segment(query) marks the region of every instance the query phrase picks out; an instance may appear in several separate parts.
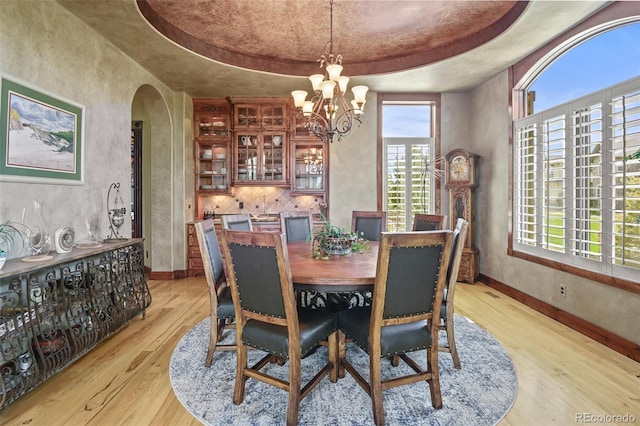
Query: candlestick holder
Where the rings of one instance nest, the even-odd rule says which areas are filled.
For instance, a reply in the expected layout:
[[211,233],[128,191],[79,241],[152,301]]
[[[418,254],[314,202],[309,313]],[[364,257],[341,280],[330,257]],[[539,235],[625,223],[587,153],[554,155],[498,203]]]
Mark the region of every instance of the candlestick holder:
[[[109,188],[107,198],[107,208],[109,221],[110,236],[104,241],[120,241],[127,240],[127,238],[122,237],[119,232],[121,227],[124,223],[125,220],[126,208],[120,194],[120,182],[116,183],[112,183]],[[115,190],[113,196],[111,193],[112,189]]]

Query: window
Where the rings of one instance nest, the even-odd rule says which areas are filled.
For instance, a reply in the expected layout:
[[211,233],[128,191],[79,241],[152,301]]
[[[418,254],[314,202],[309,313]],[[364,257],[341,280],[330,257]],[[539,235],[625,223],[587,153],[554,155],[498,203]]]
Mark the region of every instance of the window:
[[516,121],[514,125],[514,233],[513,246],[515,250],[601,273],[637,281],[640,268],[640,78],[636,78],[612,87]]
[[387,100],[382,102],[382,184],[383,208],[387,213],[387,231],[403,231],[412,229],[412,218],[415,213],[430,213],[436,211],[435,201],[438,193],[436,179],[437,167],[442,166],[438,161],[434,122],[436,103],[430,100],[418,101]]

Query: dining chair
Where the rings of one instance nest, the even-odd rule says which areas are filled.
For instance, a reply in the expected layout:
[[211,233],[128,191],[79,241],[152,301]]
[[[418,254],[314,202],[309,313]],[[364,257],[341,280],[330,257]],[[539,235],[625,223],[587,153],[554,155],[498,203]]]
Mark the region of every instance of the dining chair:
[[250,215],[248,214],[230,214],[228,215],[222,215],[222,221],[223,229],[227,230],[231,229],[234,230],[253,231],[253,228]]
[[[237,355],[237,367],[233,403],[238,404],[243,402],[247,379],[256,379],[288,392],[287,425],[297,425],[300,401],[329,373],[331,382],[337,382],[337,364],[338,346],[337,315],[326,310],[297,308],[284,234],[261,232],[249,232],[228,230],[223,233],[223,250],[236,313]],[[313,351],[322,342],[326,342],[328,349],[328,360],[312,378],[302,387],[301,368],[301,359]],[[276,362],[283,366],[282,360],[288,361],[289,372],[288,381],[274,377],[261,370],[265,365]],[[248,367],[247,350],[248,346],[268,353],[253,366]]]
[[[439,315],[446,278],[446,272],[450,256],[453,236],[452,230],[431,232],[383,233],[379,246],[376,275],[371,306],[348,309],[338,312],[339,328],[352,342],[369,355],[369,382],[364,378],[346,358],[345,351],[341,346],[339,357],[340,364],[371,397],[375,424],[384,425],[384,411],[382,401],[382,390],[420,381],[428,381],[432,405],[437,409],[442,407],[438,365],[438,333]],[[381,358],[399,357],[417,374],[383,378],[381,374]],[[406,354],[407,353],[426,349],[426,370]]]
[[381,233],[386,231],[387,227],[386,218],[386,212],[382,211],[352,211],[352,223],[351,230],[357,233],[359,237],[361,237],[370,241],[379,241]]
[[461,366],[455,342],[454,329],[454,297],[459,269],[464,248],[464,243],[468,228],[468,222],[462,218],[458,218],[453,234],[452,254],[450,258],[447,274],[446,281],[440,313],[439,329],[445,331],[447,339],[446,344],[440,344],[438,348],[440,352],[449,352],[451,354],[455,368],[460,369]]
[[307,241],[311,239],[313,235],[313,215],[311,211],[286,211],[280,213],[281,229],[285,234],[287,242]]
[[417,213],[414,216],[412,231],[425,231],[442,230],[446,228],[447,215],[425,214]]
[[205,364],[206,367],[210,367],[216,348],[223,351],[236,350],[236,344],[218,344],[222,339],[224,330],[234,328],[234,308],[230,288],[227,284],[220,249],[212,218],[195,223],[196,234],[203,262],[204,270],[209,292],[210,302],[210,317],[211,321],[209,343]]

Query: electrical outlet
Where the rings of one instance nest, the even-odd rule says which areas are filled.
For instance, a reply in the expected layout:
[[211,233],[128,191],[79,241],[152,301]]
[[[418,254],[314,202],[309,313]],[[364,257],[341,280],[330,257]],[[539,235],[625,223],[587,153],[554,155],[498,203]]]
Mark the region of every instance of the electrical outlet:
[[564,285],[560,285],[560,295],[564,297],[566,297],[567,293],[566,290],[566,286]]

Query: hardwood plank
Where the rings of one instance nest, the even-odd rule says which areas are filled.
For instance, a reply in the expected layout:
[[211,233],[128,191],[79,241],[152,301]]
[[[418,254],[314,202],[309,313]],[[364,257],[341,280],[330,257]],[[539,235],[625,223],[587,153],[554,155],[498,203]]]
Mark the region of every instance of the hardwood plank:
[[[126,327],[69,367],[0,413],[0,425],[44,424],[53,425],[196,425],[200,424],[177,400],[171,388],[168,373],[169,360],[176,344],[184,334],[208,314],[208,295],[204,276],[170,281],[149,281],[153,301],[144,320],[138,316]],[[490,332],[509,352],[517,369],[519,385],[517,401],[500,425],[564,425],[576,422],[576,415],[582,413],[618,415],[630,414],[640,421],[640,364],[483,284],[472,285],[459,283],[456,290],[456,312],[468,317]],[[464,369],[464,354],[460,353]]]

